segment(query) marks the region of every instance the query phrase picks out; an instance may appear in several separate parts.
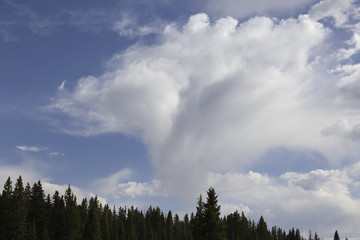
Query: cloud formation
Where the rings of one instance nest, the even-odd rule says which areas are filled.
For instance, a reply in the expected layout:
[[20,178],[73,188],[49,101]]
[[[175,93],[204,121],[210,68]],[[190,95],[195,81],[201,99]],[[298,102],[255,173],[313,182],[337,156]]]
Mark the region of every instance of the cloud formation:
[[321,136],[320,132],[328,120],[328,116],[315,113],[311,105],[317,98],[317,93],[310,94],[314,74],[309,62],[316,57],[311,51],[327,37],[327,29],[304,14],[297,19],[275,21],[266,17],[256,17],[240,24],[233,18],[224,18],[212,23],[206,14],[198,14],[191,17],[186,25],[180,28],[174,25],[166,26],[160,44],[150,47],[137,45],[120,55],[115,55],[109,63],[109,71],[99,77],[89,76],[79,80],[75,89],[63,89],[54,103],[48,108],[65,113],[69,118],[66,126],[60,126],[72,134],[89,135],[110,132],[118,132],[141,139],[149,148],[153,163],[163,177],[176,179],[187,172],[204,172],[214,169],[226,169],[234,164],[240,168],[249,164],[268,149],[280,146],[320,149],[327,146],[321,141],[332,141]]
[[[169,195],[186,195],[193,201],[199,191],[207,188],[209,184],[219,188],[231,206],[239,206],[254,212],[258,206],[270,220],[282,220],[284,224],[298,212],[305,213],[299,218],[308,219],[316,212],[313,223],[320,229],[319,223],[331,209],[335,210],[334,216],[326,217],[326,225],[335,226],[337,219],[344,219],[344,229],[354,232],[358,231],[351,222],[357,214],[350,209],[359,209],[359,201],[351,196],[350,192],[353,181],[345,170],[316,170],[306,173],[286,173],[279,177],[273,177],[250,171],[253,165],[265,160],[260,157],[271,149],[281,148],[312,152],[326,159],[331,167],[342,169],[347,164],[354,164],[360,155],[360,150],[354,141],[345,141],[349,139],[357,140],[360,117],[357,92],[359,67],[351,58],[358,50],[356,37],[358,26],[349,20],[356,18],[354,9],[359,7],[351,1],[346,1],[339,7],[337,1],[323,1],[311,8],[310,13],[282,20],[266,17],[254,17],[240,23],[233,17],[221,18],[213,22],[207,14],[202,13],[191,16],[186,24],[181,26],[174,23],[166,26],[156,44],[149,46],[137,44],[116,55],[108,63],[107,70],[102,76],[86,76],[78,80],[76,86],[70,89],[63,87],[47,110],[63,114],[57,127],[68,133],[87,136],[105,133],[120,133],[141,140],[148,148],[158,180],[148,183],[124,182],[122,171],[101,181],[110,181],[112,187],[109,191],[133,197],[158,192],[159,186]],[[338,39],[333,39],[332,31],[340,29],[351,34],[351,39],[343,39],[339,47]],[[329,28],[320,21],[330,16],[336,20]],[[344,64],[345,54],[351,60]],[[235,199],[243,199],[240,203]],[[339,119],[345,119],[334,124]]]
[[358,124],[354,126],[350,126],[347,120],[345,119],[341,119],[334,124],[328,127],[327,127],[322,131],[323,135],[328,136],[334,135],[337,136],[345,138],[348,138],[353,140],[356,141],[360,140],[360,125]]
[[205,1],[205,11],[209,12],[218,16],[225,16],[230,15],[238,18],[242,18],[247,17],[253,15],[261,15],[271,13],[277,15],[284,15],[289,13],[293,13],[296,9],[305,9],[312,3],[316,2],[316,0],[296,0],[292,1],[280,0],[275,0],[270,2],[265,0],[255,0],[250,2],[245,0],[237,0],[239,1],[229,0],[221,1],[221,2],[214,0]]
[[158,180],[154,180],[150,183],[145,182],[143,183],[138,183],[133,181],[129,181],[133,175],[132,171],[129,169],[123,169],[119,171],[106,178],[97,180],[93,184],[93,188],[98,190],[98,192],[110,199],[119,199],[123,197],[132,197],[132,198],[145,195],[150,196],[164,196],[168,195],[161,189],[161,182]]
[[42,147],[30,146],[20,145],[22,146],[16,146],[16,148],[22,151],[38,152],[43,151],[47,149],[46,147]]
[[[51,149],[47,147],[41,146],[42,147],[34,146],[19,145],[15,147],[18,148],[16,149],[26,152],[44,152],[42,151],[48,152],[48,155],[51,156],[55,157],[56,156],[60,156],[64,157],[65,155],[64,153],[56,152],[51,151]],[[58,90],[61,91],[61,89]]]
[[[360,223],[356,216],[360,213],[359,210],[360,203],[357,197],[350,195],[351,187],[358,186],[359,182],[351,178],[351,173],[347,170],[315,170],[310,172],[302,173],[289,172],[277,177],[270,177],[266,175],[254,172],[242,173],[229,173],[225,174],[211,173],[208,176],[208,183],[216,188],[220,196],[221,202],[232,202],[239,205],[246,206],[242,208],[248,211],[257,221],[261,215],[265,216],[270,226],[275,225],[289,229],[295,225],[305,232],[310,229],[326,236],[333,234],[333,229],[337,229],[342,233],[356,233],[351,237],[354,237],[358,231],[357,227]],[[232,211],[236,209],[223,209],[226,211]],[[302,224],[295,224],[294,219]]]

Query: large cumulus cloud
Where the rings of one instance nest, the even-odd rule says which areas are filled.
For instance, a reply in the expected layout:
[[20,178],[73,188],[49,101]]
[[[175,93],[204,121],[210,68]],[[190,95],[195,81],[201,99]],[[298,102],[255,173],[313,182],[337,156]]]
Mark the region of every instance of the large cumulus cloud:
[[[307,217],[314,210],[320,209],[321,215],[334,206],[339,210],[342,217],[351,215],[350,205],[356,208],[358,204],[347,191],[350,179],[339,170],[327,172],[316,171],[301,175],[297,173],[286,173],[280,178],[281,184],[263,175],[252,172],[248,175],[244,173],[261,160],[261,156],[271,149],[284,148],[315,152],[328,160],[330,166],[343,168],[345,163],[355,163],[360,154],[357,144],[358,136],[359,112],[357,95],[351,86],[357,85],[358,66],[352,62],[343,63],[345,52],[349,60],[358,50],[356,37],[358,27],[350,21],[356,18],[356,11],[349,11],[353,2],[348,1],[335,11],[338,6],[331,1],[325,1],[311,9],[310,13],[293,18],[280,20],[267,17],[254,17],[242,23],[231,17],[219,19],[213,22],[203,13],[191,16],[183,27],[175,23],[168,25],[160,35],[157,43],[150,46],[137,44],[109,60],[106,72],[100,76],[87,76],[78,80],[74,89],[62,84],[57,96],[46,109],[59,113],[61,121],[55,121],[58,127],[69,133],[86,136],[110,132],[121,133],[141,140],[148,148],[156,174],[167,194],[184,194],[194,199],[194,195],[211,184],[218,185],[221,191],[235,183],[230,181],[227,186],[219,182],[227,182],[228,177],[250,182],[251,189],[235,189],[233,197],[244,192],[255,198],[254,204],[263,205],[258,190],[265,186],[263,198],[269,200],[274,192],[278,192],[280,197],[275,197],[270,201],[268,215],[274,219],[282,214],[289,216],[296,213],[294,206],[299,206]],[[345,43],[339,45],[330,28],[326,28],[320,21],[332,16],[336,21],[331,27],[351,33],[351,39],[341,39]],[[339,197],[325,205],[320,204],[324,199],[335,196],[336,189],[341,189]],[[288,203],[289,196],[299,189],[301,198],[292,198]],[[331,184],[334,178],[343,180],[337,185],[325,184],[328,179]],[[280,212],[271,212],[272,204],[279,204]],[[348,205],[345,209],[336,204],[337,200]],[[160,182],[152,182],[151,186],[156,189]],[[320,195],[328,190],[330,195]],[[244,210],[249,206],[239,204]]]

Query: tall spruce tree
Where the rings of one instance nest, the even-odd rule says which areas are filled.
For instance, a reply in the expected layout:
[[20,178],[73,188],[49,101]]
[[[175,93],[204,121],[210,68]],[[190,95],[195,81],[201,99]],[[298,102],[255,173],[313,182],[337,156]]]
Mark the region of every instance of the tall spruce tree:
[[70,185],[69,185],[65,193],[64,199],[65,201],[65,214],[64,231],[63,236],[64,234],[64,240],[79,240],[81,237],[80,229],[81,225],[81,222],[79,209],[77,206],[77,202],[76,197],[73,193],[71,189]]
[[96,197],[92,197],[89,202],[88,215],[87,221],[85,227],[84,233],[82,237],[83,240],[101,240],[100,224],[99,219],[99,202],[97,196]]
[[10,177],[9,176],[4,185],[4,188],[2,192],[2,201],[1,206],[3,210],[2,209],[1,222],[1,227],[2,229],[0,238],[5,240],[14,238],[14,231],[13,227],[14,221],[13,208],[12,204],[13,200],[13,187],[12,182]]
[[340,238],[337,230],[336,229],[334,236],[334,240],[340,240]]
[[26,231],[26,223],[28,211],[27,210],[27,205],[25,191],[23,183],[21,176],[20,175],[15,184],[15,186],[13,194],[13,203],[12,201],[13,215],[14,221],[12,226],[14,231],[14,239],[17,240],[21,240],[25,239]]
[[226,236],[225,227],[220,217],[221,212],[220,211],[220,205],[218,205],[218,199],[217,201],[218,195],[217,197],[215,190],[211,186],[207,192],[207,201],[204,205],[204,226],[205,232],[204,232],[206,240],[222,240],[226,239]]
[[268,240],[270,239],[270,235],[268,230],[267,225],[263,217],[264,216],[261,216],[257,225],[257,231],[259,239],[260,240]]
[[174,236],[173,238],[174,231],[173,224],[173,218],[171,210],[170,209],[167,215],[166,221],[166,225],[167,239],[168,240],[173,240]]
[[37,235],[37,239],[40,240],[47,240],[48,238],[47,225],[47,213],[45,197],[41,182],[39,180],[38,182],[34,184],[31,190],[30,204],[29,208],[29,216],[30,222],[34,222],[35,224]]
[[63,234],[64,230],[65,218],[65,205],[64,201],[63,196],[60,196],[58,191],[55,191],[55,192],[52,198],[52,207],[50,216],[49,229],[49,235],[52,240],[62,240],[64,239]]
[[205,238],[205,234],[206,230],[205,229],[204,210],[204,206],[205,204],[202,199],[202,195],[200,193],[200,195],[197,202],[196,212],[194,217],[192,221],[193,222],[192,231],[192,232],[194,239],[199,240],[204,240]]

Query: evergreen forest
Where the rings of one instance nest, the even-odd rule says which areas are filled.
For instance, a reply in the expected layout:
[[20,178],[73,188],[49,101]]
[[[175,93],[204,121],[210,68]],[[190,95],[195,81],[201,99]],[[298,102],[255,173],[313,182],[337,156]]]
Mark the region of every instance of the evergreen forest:
[[[220,207],[215,190],[211,188],[208,189],[205,202],[200,195],[197,201],[196,213],[186,214],[181,218],[169,210],[166,214],[158,207],[149,207],[145,212],[133,207],[122,207],[118,208],[100,204],[96,196],[89,199],[83,199],[80,205],[69,185],[63,196],[57,191],[51,196],[45,195],[40,180],[31,187],[28,182],[25,186],[20,175],[13,186],[10,176],[6,181],[0,199],[0,240],[306,240],[298,229],[291,229],[287,231],[275,226],[269,229],[263,217],[256,222],[246,217],[244,213],[235,212],[222,217],[220,213]],[[316,232],[313,236],[310,230],[307,240],[320,240]],[[337,230],[333,238],[339,240]]]

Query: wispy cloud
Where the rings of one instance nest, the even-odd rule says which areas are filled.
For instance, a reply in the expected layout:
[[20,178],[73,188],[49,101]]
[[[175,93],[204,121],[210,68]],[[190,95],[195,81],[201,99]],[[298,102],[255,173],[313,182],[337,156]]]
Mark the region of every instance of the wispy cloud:
[[121,17],[122,18],[115,22],[114,21],[112,29],[116,32],[121,36],[123,36],[131,38],[135,38],[148,35],[151,34],[157,34],[162,33],[163,29],[166,27],[166,23],[164,21],[158,20],[154,20],[149,22],[145,24],[140,24],[139,21],[134,14],[127,13],[123,13]]
[[66,80],[64,80],[58,88],[59,91],[63,91],[65,88]]
[[245,0],[227,0],[223,1],[209,0],[201,3],[204,10],[208,12],[217,16],[225,16],[229,15],[235,17],[242,18],[254,15],[263,15],[269,13],[277,15],[284,15],[295,12],[295,9],[305,9],[317,0],[305,0],[301,1],[295,0],[296,1],[279,0],[275,0],[270,2],[266,0],[255,0],[250,2]]
[[65,155],[65,154],[57,152],[51,152],[50,151],[49,156],[59,156],[64,157]]
[[[119,4],[114,4],[103,8],[99,7],[97,8],[69,9],[65,7],[61,10],[47,14],[40,13],[30,5],[22,4],[12,1],[4,1],[3,6],[6,10],[0,16],[0,37],[5,41],[12,41],[17,40],[16,36],[17,32],[10,31],[18,28],[25,29],[37,35],[48,35],[52,33],[57,29],[64,26],[70,26],[75,27],[82,31],[97,34],[107,31],[113,31],[124,37],[132,38],[136,38],[155,33],[160,33],[165,26],[164,22],[158,19],[149,17],[144,20],[145,16],[138,17],[138,12],[131,12]],[[133,7],[147,3],[140,1],[131,3]]]
[[16,148],[22,151],[38,152],[48,150],[48,148],[46,147],[29,146],[27,146],[23,145],[21,146],[16,146]]
[[15,147],[21,151],[30,152],[48,152],[48,155],[53,157],[58,156],[64,157],[66,155],[63,153],[50,151],[52,150],[48,147],[40,146],[42,147],[34,146],[19,145]]

